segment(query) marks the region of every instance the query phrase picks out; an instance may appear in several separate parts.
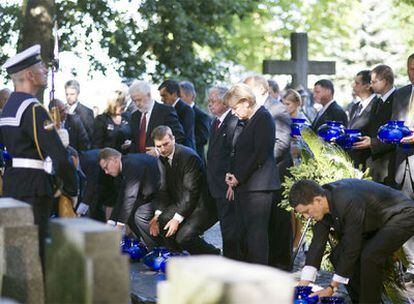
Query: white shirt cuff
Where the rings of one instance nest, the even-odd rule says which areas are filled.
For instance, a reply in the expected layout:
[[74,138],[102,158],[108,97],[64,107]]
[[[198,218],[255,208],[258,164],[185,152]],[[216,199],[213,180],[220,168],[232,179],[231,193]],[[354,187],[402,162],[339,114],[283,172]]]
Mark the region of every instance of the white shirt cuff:
[[116,226],[117,223],[115,221],[111,220],[107,220],[107,224],[112,226]]
[[336,274],[334,274],[332,280],[343,284],[348,284],[349,280],[349,278],[342,277]]
[[155,212],[155,216],[158,216],[163,213],[162,212],[161,210],[156,210]]
[[317,270],[315,267],[307,265],[305,265],[302,270],[301,273],[301,280],[304,280],[313,282],[316,280]]
[[178,221],[179,223],[183,223],[182,222],[184,219],[184,217],[177,213],[175,213],[173,219]]

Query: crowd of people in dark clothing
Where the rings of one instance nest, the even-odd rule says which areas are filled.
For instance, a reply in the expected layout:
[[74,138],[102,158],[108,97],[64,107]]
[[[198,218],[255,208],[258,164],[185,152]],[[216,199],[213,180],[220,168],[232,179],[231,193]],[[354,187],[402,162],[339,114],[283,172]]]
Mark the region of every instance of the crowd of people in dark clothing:
[[[276,205],[282,198],[282,184],[289,168],[299,161],[294,141],[291,136],[291,118],[305,118],[315,132],[328,121],[340,121],[345,127],[361,129],[362,137],[348,152],[356,167],[369,169],[373,180],[401,191],[413,198],[412,168],[414,135],[401,139],[405,146],[383,144],[377,137],[378,128],[390,119],[404,120],[409,127],[414,128],[414,54],[408,58],[407,66],[410,84],[400,89],[394,88],[394,75],[391,67],[383,64],[357,73],[352,88],[357,99],[346,112],[335,100],[333,82],[323,78],[314,84],[313,101],[321,106],[318,112],[309,103],[309,92],[290,89],[281,92],[276,82],[260,76],[251,76],[230,87],[212,85],[207,92],[208,114],[195,103],[196,93],[193,83],[186,81],[165,80],[158,88],[162,102],[155,101],[151,94],[151,84],[141,80],[132,81],[127,92],[119,90],[112,92],[108,97],[106,109],[94,118],[94,112],[79,101],[80,85],[75,79],[65,83],[66,103],[55,99],[48,105],[54,118],[59,117],[58,133],[49,128],[50,118],[33,96],[45,85],[45,69],[39,58],[40,46],[35,46],[5,64],[17,90],[8,97],[0,120],[1,140],[12,155],[12,163],[4,169],[4,195],[27,201],[34,207],[35,222],[40,223],[43,238],[45,217],[49,212],[50,191],[43,168],[50,155],[55,173],[63,182],[62,192],[70,197],[77,197],[73,207],[79,216],[86,216],[115,226],[142,239],[149,248],[162,245],[174,250],[185,250],[192,254],[220,254],[220,250],[205,241],[201,234],[219,220],[223,242],[223,255],[228,258],[290,270],[292,266],[292,249],[296,244],[294,238],[296,226],[293,215]],[[406,282],[414,280],[414,241],[410,238],[403,246],[409,262],[405,278]],[[304,187],[321,197],[322,214],[326,215],[330,196],[313,184]],[[305,206],[300,190],[291,203],[298,212],[310,215],[313,211]],[[33,189],[19,188],[19,182],[28,171],[39,184],[33,184]],[[76,181],[71,175],[71,168],[77,164]],[[72,154],[71,161],[66,157],[61,145]]]

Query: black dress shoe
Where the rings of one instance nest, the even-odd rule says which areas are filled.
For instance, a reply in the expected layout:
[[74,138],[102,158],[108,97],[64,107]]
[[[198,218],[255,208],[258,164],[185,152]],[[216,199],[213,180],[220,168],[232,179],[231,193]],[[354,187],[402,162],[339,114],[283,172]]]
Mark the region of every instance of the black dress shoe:
[[408,283],[409,282],[414,281],[414,274],[409,272],[405,272],[403,278],[404,282]]

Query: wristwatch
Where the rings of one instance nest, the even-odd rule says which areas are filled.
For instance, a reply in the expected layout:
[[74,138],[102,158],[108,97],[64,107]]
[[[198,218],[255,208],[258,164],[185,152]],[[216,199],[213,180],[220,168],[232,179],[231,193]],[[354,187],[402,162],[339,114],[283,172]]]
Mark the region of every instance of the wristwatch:
[[333,293],[337,293],[336,292],[338,288],[338,287],[333,286],[331,283],[328,287],[330,287],[332,289]]

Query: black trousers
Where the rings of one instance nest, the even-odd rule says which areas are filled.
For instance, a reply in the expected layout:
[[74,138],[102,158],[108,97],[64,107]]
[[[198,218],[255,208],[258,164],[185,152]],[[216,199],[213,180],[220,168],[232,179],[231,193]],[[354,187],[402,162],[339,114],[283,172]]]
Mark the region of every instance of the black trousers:
[[[356,263],[353,274],[350,279],[349,283],[346,287],[353,303],[380,303],[383,284],[384,267],[386,260],[389,257],[405,243],[410,237],[414,235],[414,210],[410,209],[403,213],[393,217],[372,237],[364,242],[358,263]],[[341,252],[341,248],[336,250],[332,260],[334,267]]]
[[241,258],[242,261],[266,265],[268,265],[269,251],[269,246],[268,231],[272,200],[273,193],[269,191],[244,192],[238,193],[236,189],[236,200],[235,198],[236,213],[239,235],[240,235],[239,242]]
[[293,234],[291,214],[285,210],[277,206],[277,202],[280,202],[282,198],[282,191],[279,190],[274,192],[271,208],[269,224],[269,265],[286,271],[292,271],[293,261],[292,262],[293,255]]
[[240,259],[239,248],[239,236],[236,216],[235,205],[235,201],[229,201],[225,198],[219,198],[215,199],[218,215],[222,237],[223,243],[223,256],[233,259],[238,260]]
[[159,245],[159,239],[151,236],[149,232],[149,221],[153,218],[154,214],[154,209],[151,203],[146,203],[139,206],[134,207],[128,220],[128,225],[137,237],[141,237],[143,241],[150,250]]
[[207,211],[205,214],[192,214],[181,223],[175,235],[169,237],[165,237],[167,230],[164,230],[164,226],[173,218],[176,208],[171,208],[163,212],[159,217],[160,232],[163,238],[165,244],[171,251],[176,251],[187,250],[191,255],[204,254],[219,254],[220,250],[205,241],[201,236],[205,230],[209,229],[216,221],[215,219],[209,219]]

